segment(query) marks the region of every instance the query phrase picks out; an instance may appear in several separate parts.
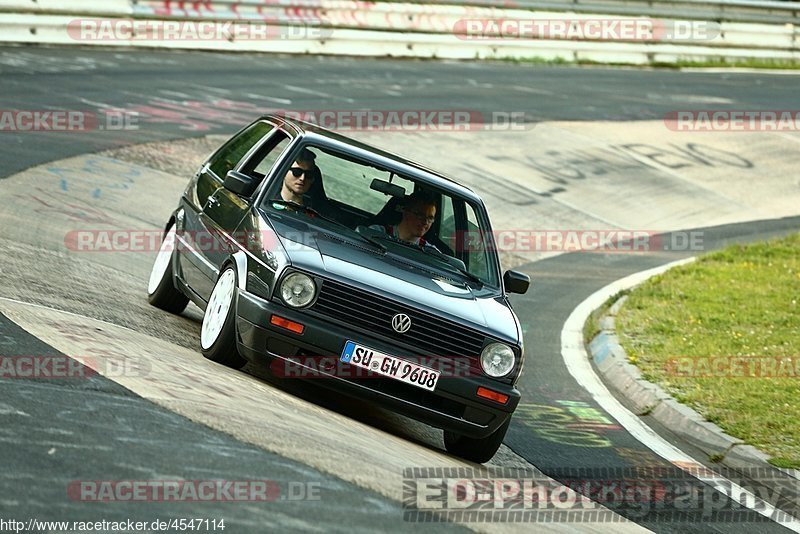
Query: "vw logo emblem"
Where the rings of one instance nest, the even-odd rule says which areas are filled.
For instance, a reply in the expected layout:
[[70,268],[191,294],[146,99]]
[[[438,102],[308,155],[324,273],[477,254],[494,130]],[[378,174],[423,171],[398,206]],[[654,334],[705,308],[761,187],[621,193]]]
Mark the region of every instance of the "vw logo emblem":
[[408,331],[411,326],[411,320],[409,316],[405,314],[401,313],[395,315],[392,319],[391,325],[394,330],[399,333],[404,333]]

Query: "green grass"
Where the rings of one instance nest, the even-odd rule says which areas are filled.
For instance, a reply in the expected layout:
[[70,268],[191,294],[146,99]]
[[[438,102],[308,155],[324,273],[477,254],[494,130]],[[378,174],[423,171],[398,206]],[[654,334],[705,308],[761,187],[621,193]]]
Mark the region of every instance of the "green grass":
[[714,67],[729,68],[774,69],[782,69],[791,70],[800,69],[800,62],[794,60],[774,59],[757,59],[755,58],[729,61],[723,58],[700,61],[681,60],[676,62],[664,63],[654,63],[651,65],[657,67],[680,68],[716,68]]
[[[800,297],[800,233],[780,240],[746,246],[734,246],[654,278],[632,292],[618,316],[616,325],[622,345],[641,369],[645,378],[660,385],[678,400],[691,406],[731,435],[739,438],[770,455],[775,466],[800,468]],[[712,363],[723,367],[703,367],[699,364]],[[775,368],[763,367],[769,361],[776,362]],[[727,366],[744,361],[738,369]]]
[[738,68],[795,70],[800,69],[800,61],[773,59],[748,59],[729,61],[723,58],[700,61],[682,60],[671,62],[655,62],[644,64],[634,64],[609,62],[605,63],[588,60],[570,60],[559,57],[551,59],[539,57],[522,58],[512,57],[506,57],[498,60],[518,64],[559,66],[563,65],[580,66],[606,66],[613,67],[677,69],[684,68]]
[[600,321],[608,312],[613,305],[617,301],[625,295],[628,294],[628,290],[624,290],[617,293],[606,301],[601,307],[593,311],[584,324],[583,331],[584,343],[588,344],[601,332]]

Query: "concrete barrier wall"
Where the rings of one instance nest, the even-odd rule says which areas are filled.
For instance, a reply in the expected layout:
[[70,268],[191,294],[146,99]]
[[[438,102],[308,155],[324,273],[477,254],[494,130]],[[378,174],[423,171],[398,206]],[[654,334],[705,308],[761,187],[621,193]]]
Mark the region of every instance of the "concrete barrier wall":
[[133,14],[133,3],[129,0],[0,0],[0,12],[55,14],[106,15],[124,16]]
[[[278,0],[268,3],[249,1],[217,0],[213,2],[172,2],[161,0],[77,0],[67,3],[50,0],[2,0],[0,4],[0,41],[6,42],[244,51],[465,59],[481,58],[502,59],[532,59],[631,64],[641,64],[686,61],[766,59],[800,61],[800,25],[696,21],[713,30],[713,38],[676,38],[664,32],[645,39],[543,38],[505,38],[498,32],[490,33],[488,38],[463,35],[464,20],[566,21],[575,26],[598,20],[644,21],[653,19],[603,14],[565,13],[467,5],[383,2],[377,3],[352,0]],[[122,38],[87,40],[77,36],[74,26],[78,19],[98,18],[115,22],[133,19],[159,24],[178,21],[233,22],[267,27],[269,37],[258,39],[228,39],[202,40]],[[670,27],[675,19],[658,19],[655,24]],[[299,34],[287,30],[297,27],[306,28]]]
[[[528,11],[538,11],[659,17],[679,19],[705,20],[739,22],[791,23],[800,21],[800,2],[759,0],[522,0],[406,0],[406,2],[416,4],[423,9],[449,6],[457,8],[478,7],[500,9],[518,9]],[[214,0],[210,2],[179,2],[167,0],[133,0],[134,5],[145,8],[169,9],[173,11],[202,12],[208,10],[204,5],[212,4],[215,10],[228,6],[235,11],[245,13],[265,6],[290,7],[298,6],[327,8],[336,3],[323,0],[271,0],[267,2],[259,0]],[[371,2],[352,0],[338,3],[351,5],[351,9],[359,11],[378,8],[383,5],[394,3],[390,1]]]

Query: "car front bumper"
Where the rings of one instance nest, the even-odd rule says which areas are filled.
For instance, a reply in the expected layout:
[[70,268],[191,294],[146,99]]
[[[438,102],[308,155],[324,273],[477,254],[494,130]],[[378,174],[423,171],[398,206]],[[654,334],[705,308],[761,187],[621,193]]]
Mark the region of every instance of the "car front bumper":
[[[372,401],[435,427],[455,432],[473,438],[486,437],[500,427],[512,414],[519,402],[520,394],[516,388],[473,373],[442,373],[434,391],[428,391],[393,379],[371,375],[352,366],[351,372],[341,373],[350,365],[339,362],[345,343],[350,340],[389,354],[402,355],[404,351],[378,337],[372,337],[271,301],[264,300],[241,289],[238,294],[237,309],[238,346],[241,354],[251,361],[259,363],[283,364],[283,369],[290,369],[292,377],[312,376],[321,378],[317,383],[357,398]],[[273,325],[269,322],[273,314],[305,326],[301,335]],[[480,386],[509,396],[508,401],[503,404],[476,396]],[[331,369],[314,364],[320,360],[337,363]]]

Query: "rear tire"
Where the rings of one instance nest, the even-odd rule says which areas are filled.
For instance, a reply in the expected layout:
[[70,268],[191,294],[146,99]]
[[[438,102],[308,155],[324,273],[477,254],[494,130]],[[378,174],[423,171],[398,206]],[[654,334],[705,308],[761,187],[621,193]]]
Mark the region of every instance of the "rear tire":
[[165,235],[153,265],[148,284],[148,300],[150,304],[166,311],[177,314],[181,313],[188,305],[189,299],[175,287],[173,269],[173,255],[176,248],[176,231],[173,223]]
[[484,438],[471,438],[446,430],[444,432],[444,442],[446,450],[450,453],[465,459],[478,463],[484,463],[490,460],[496,453],[503,441],[511,422],[511,416],[507,421],[496,430],[495,432]]
[[235,303],[237,283],[236,271],[230,264],[221,273],[215,285],[205,310],[201,331],[201,349],[204,357],[212,361],[237,369],[245,365],[246,361],[238,352],[236,344],[235,319],[236,318]]

